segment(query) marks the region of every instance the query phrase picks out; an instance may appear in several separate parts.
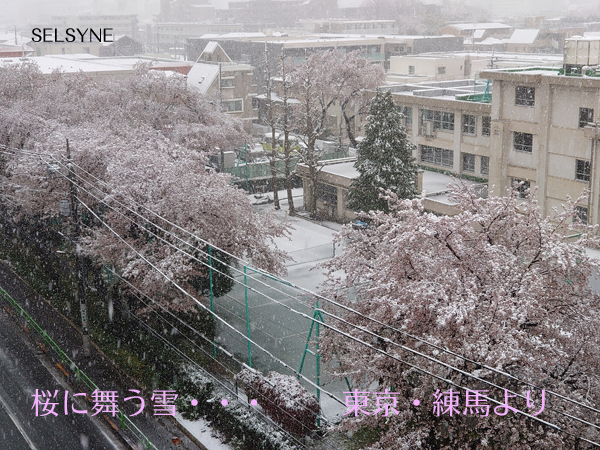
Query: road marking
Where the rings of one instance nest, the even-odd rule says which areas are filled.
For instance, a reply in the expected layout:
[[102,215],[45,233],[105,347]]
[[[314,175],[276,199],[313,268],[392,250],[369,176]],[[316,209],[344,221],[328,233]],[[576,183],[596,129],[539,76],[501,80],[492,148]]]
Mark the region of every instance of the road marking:
[[0,393],[0,404],[3,408],[18,430],[26,442],[32,450],[38,450],[37,448],[25,432],[20,423],[8,406],[7,402],[2,397]]

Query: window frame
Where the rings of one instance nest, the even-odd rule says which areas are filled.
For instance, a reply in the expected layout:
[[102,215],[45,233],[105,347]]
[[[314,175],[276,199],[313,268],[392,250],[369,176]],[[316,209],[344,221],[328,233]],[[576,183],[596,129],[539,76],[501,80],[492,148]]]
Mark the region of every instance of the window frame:
[[244,111],[244,104],[243,99],[226,99],[228,100],[223,100],[223,105],[229,105],[240,101],[241,107],[240,109],[229,109],[229,107],[225,108],[224,107],[225,113],[239,113]]
[[[533,150],[533,134],[529,133],[513,131],[513,149],[519,152],[532,154]],[[526,139],[530,139],[531,143],[527,144]],[[518,142],[518,140],[521,141],[523,142]]]
[[[480,174],[489,176],[489,157],[487,156],[481,156],[480,165]],[[484,164],[484,161],[486,161],[486,164]],[[485,170],[484,172],[484,168],[485,166]]]
[[518,85],[520,86],[515,86],[515,106],[520,106],[531,107],[535,106],[535,87]]
[[[424,145],[420,145],[419,152],[419,161],[423,163],[432,165],[440,167],[454,168],[454,151],[449,149],[444,149],[436,147]],[[427,152],[427,156],[428,157],[424,158],[424,151]]]
[[221,88],[234,88],[235,86],[235,77],[221,77]]
[[591,161],[576,159],[575,168],[575,181],[587,182],[589,183],[591,176]]
[[318,182],[315,191],[315,196],[317,200],[319,200],[328,205],[337,207],[338,202],[337,191],[337,187],[323,182]]
[[[591,108],[580,107],[579,110],[579,115],[578,128],[582,129],[586,127],[588,123],[595,121],[594,120],[594,110],[595,109]],[[582,114],[584,111],[587,112],[587,119],[584,121],[582,121]]]
[[462,168],[462,172],[475,173],[475,154],[465,153],[461,153],[461,158]]
[[408,129],[408,125],[412,125],[413,121],[413,107],[411,106],[398,106],[397,109],[404,116],[405,120],[405,124]]
[[408,68],[408,74],[410,75],[414,75],[415,73],[415,66],[413,65],[409,65]]
[[[491,136],[491,116],[482,116],[482,121],[481,130],[482,136]],[[487,125],[486,127],[486,123],[487,121]]]
[[421,109],[421,126],[425,121],[429,121],[433,122],[433,126],[434,130],[440,130],[448,132],[454,132],[454,113],[442,111],[425,109]]
[[462,133],[471,136],[476,136],[477,134],[476,129],[477,131],[477,116],[469,114],[462,114]]

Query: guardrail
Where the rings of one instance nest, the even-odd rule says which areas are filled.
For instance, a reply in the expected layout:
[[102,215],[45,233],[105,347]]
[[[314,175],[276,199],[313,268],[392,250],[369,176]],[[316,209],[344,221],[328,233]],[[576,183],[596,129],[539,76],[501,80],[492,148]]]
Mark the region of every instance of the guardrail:
[[[32,329],[38,333],[42,339],[42,343],[43,347],[53,350],[63,364],[66,364],[75,374],[79,383],[81,383],[90,390],[100,390],[97,386],[77,365],[74,361],[70,359],[67,355],[35,321],[23,308],[19,303],[15,300],[0,286],[0,294],[5,301],[12,305],[15,310],[26,322],[25,329]],[[158,450],[156,446],[130,421],[129,417],[119,411],[119,419],[122,429],[127,430],[148,450]],[[68,377],[68,374],[61,365],[59,367]],[[9,309],[5,307],[10,314],[14,314]],[[108,422],[114,427],[114,423]]]

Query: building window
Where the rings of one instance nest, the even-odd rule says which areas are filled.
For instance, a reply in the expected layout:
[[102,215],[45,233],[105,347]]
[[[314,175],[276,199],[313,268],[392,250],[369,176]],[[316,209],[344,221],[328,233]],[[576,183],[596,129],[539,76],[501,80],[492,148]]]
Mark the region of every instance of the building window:
[[473,154],[466,153],[462,153],[462,170],[465,172],[470,172],[474,173],[475,171],[475,155]]
[[515,105],[524,106],[534,106],[535,102],[535,88],[526,86],[516,86],[515,93]]
[[223,105],[225,112],[239,112],[243,111],[243,101],[241,100],[225,100],[224,102],[223,100]]
[[519,179],[512,178],[512,187],[515,187],[515,184],[518,184],[517,189],[519,199],[520,198],[524,198],[527,196],[527,192],[530,188],[530,182]]
[[405,122],[406,126],[407,126],[412,124],[412,114],[413,108],[409,106],[401,106],[397,108],[399,112],[404,115],[405,119]]
[[453,162],[454,154],[453,150],[449,150],[428,146],[422,145],[420,155],[420,161],[424,163],[430,164],[443,167],[453,167]]
[[578,218],[582,223],[587,225],[588,223],[588,208],[579,206],[577,206],[576,209],[576,218]]
[[485,136],[490,136],[491,132],[491,117],[489,116],[483,116],[482,119],[482,135]]
[[590,182],[590,161],[580,160],[576,160],[576,168],[575,179],[581,181]]
[[438,75],[442,75],[446,73],[446,67],[444,66],[440,66],[437,71],[438,73]]
[[65,48],[63,47],[60,49],[62,50],[62,54],[65,54]]
[[533,141],[533,135],[528,133],[514,132],[514,149],[517,151],[532,153]]
[[415,66],[413,66],[409,65],[408,67],[408,71],[409,75],[414,75],[415,73]]
[[445,112],[428,110],[422,110],[421,125],[426,121],[432,121],[434,130],[440,129],[448,131],[454,131],[454,113]]
[[463,114],[462,117],[462,130],[463,134],[466,134],[475,136],[476,134],[476,116]]
[[489,157],[485,156],[481,156],[481,160],[480,173],[483,175],[489,175]]
[[579,128],[583,128],[585,127],[594,120],[594,110],[590,108],[579,108]]
[[221,78],[221,86],[222,88],[229,87],[234,87],[234,78]]
[[90,47],[84,47],[83,49],[85,54],[90,54]]

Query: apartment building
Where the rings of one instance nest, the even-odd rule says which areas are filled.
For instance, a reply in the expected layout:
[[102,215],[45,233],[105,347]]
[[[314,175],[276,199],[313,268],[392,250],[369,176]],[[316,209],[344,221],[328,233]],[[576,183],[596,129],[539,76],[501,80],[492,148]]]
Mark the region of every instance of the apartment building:
[[597,152],[600,123],[598,119],[600,108],[600,39],[574,38],[568,42],[563,67],[537,67],[509,68],[481,71],[481,77],[489,82],[466,80],[388,86],[399,109],[404,113],[408,135],[416,147],[414,156],[422,167],[477,179],[486,180],[496,195],[501,195],[516,182],[522,182],[522,194],[528,188],[536,188],[538,201],[543,213],[548,216],[555,207],[560,208],[569,197],[576,199],[584,189],[591,189],[590,200],[578,206],[580,218],[592,224],[600,224],[600,168]]
[[394,86],[389,88],[396,104],[405,115],[407,133],[416,147],[414,156],[421,166],[460,175],[466,175],[484,181],[488,179],[490,167],[490,145],[492,100],[491,87],[486,83],[480,82],[474,83],[472,79],[459,81],[435,82]]
[[258,112],[253,105],[253,99],[257,93],[256,86],[252,82],[254,66],[233,61],[218,43],[210,41],[207,45],[187,75],[187,83],[189,87],[199,90],[204,95],[217,95],[225,112],[242,120],[246,131],[250,132],[252,128],[252,122],[258,118]]
[[496,186],[499,193],[516,181],[524,181],[524,188],[536,187],[540,207],[546,215],[566,201],[568,196],[576,199],[584,189],[591,189],[591,195],[587,204],[578,206],[581,219],[593,224],[600,223],[600,168],[596,156],[598,130],[596,121],[600,110],[600,75],[593,69],[593,76],[572,75],[567,77],[562,70],[543,68],[513,71],[503,70],[481,72],[483,77],[493,80],[494,88],[491,116],[492,120],[490,140],[490,169],[489,184]]

